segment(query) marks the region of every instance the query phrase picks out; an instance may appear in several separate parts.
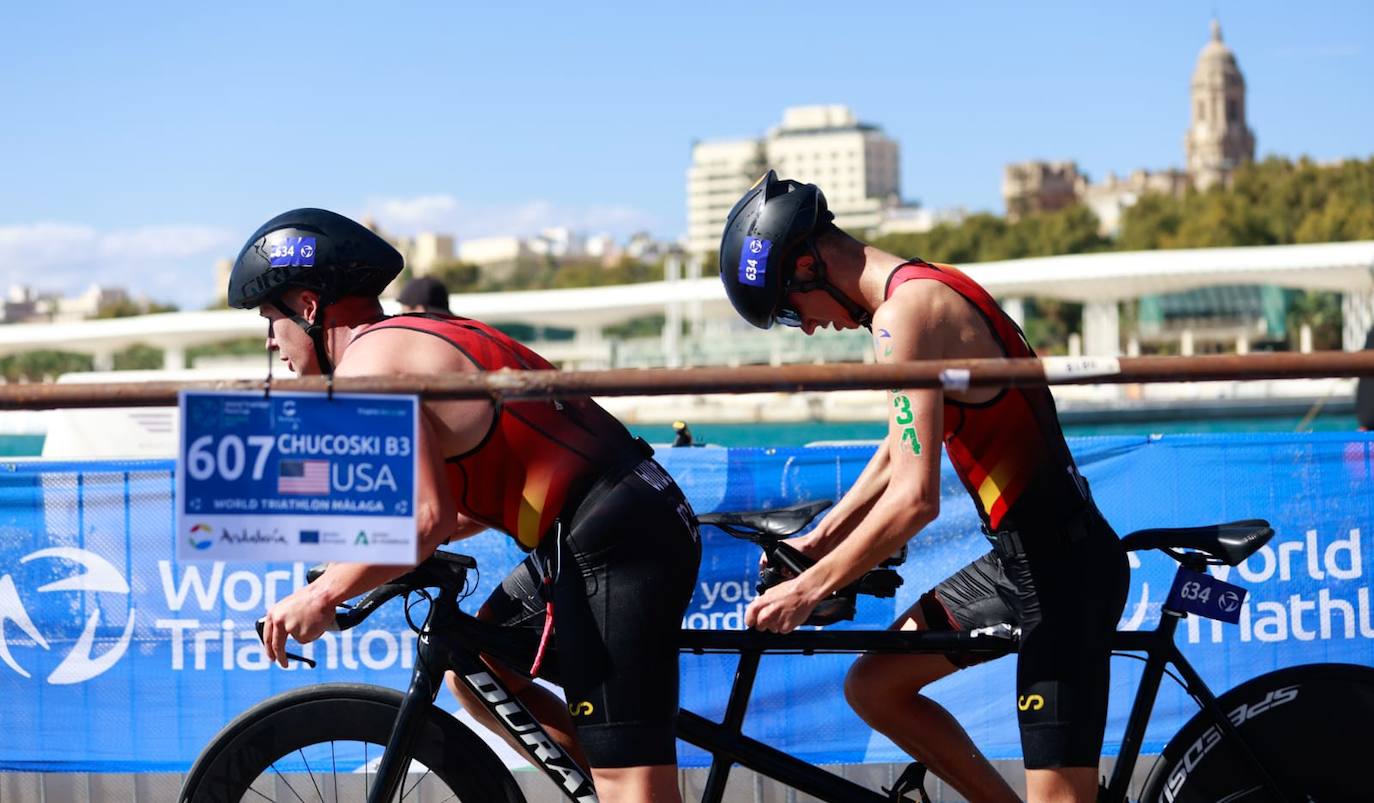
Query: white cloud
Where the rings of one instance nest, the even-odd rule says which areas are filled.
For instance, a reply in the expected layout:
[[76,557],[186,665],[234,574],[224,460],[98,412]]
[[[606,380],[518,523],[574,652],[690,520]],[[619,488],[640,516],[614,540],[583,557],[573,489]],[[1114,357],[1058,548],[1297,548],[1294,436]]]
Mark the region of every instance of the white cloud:
[[581,208],[562,207],[546,200],[533,200],[519,204],[473,206],[447,194],[403,198],[379,198],[368,201],[364,215],[374,218],[383,230],[407,235],[425,231],[456,235],[460,240],[496,236],[529,236],[548,228],[563,226],[587,232],[607,231],[618,236],[625,236],[636,231],[654,229],[658,221],[650,214],[630,207],[596,206]]
[[410,231],[433,230],[434,227],[452,219],[459,210],[458,202],[453,197],[446,195],[430,195],[406,199],[386,199],[369,205],[370,212],[387,226],[400,230]]
[[132,294],[175,303],[185,308],[199,308],[216,296],[214,263],[218,259],[232,257],[239,238],[227,229],[204,225],[158,225],[106,231],[83,225],[55,221],[0,226],[0,292],[13,285],[23,285],[38,291],[72,295],[83,291],[92,284],[122,288]]

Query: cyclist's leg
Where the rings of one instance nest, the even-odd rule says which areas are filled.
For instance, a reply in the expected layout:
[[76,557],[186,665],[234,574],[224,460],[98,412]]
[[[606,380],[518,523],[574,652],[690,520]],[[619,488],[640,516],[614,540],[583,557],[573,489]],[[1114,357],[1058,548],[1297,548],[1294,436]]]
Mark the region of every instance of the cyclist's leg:
[[[532,555],[519,564],[492,593],[477,614],[479,619],[509,626],[542,629],[545,615],[544,604],[539,592],[540,576],[536,556]],[[575,738],[572,719],[564,702],[551,691],[535,683],[525,675],[510,670],[495,660],[482,656],[490,669],[525,706],[551,737],[585,770],[588,766],[587,759]],[[450,672],[446,674],[448,686],[463,707],[478,722],[501,737],[528,760],[532,760],[525,746],[512,736],[481,702]],[[546,665],[554,663],[557,658],[550,658]]]
[[[919,693],[926,685],[975,662],[966,657],[932,654],[900,655],[861,655],[846,677],[845,692],[850,705],[870,725],[922,762],[969,800],[1016,801],[1018,797],[977,748],[959,723],[937,702]],[[956,630],[1014,621],[1012,611],[998,588],[1002,571],[990,552],[926,593],[891,626],[897,630]]]
[[565,540],[561,574],[554,586],[555,633],[560,675],[580,741],[588,758],[600,801],[678,800],[675,729],[679,689],[678,632],[695,584],[701,550],[690,509],[667,475],[649,461],[594,504],[580,509]]
[[1111,639],[1125,602],[1129,572],[1120,542],[1101,516],[1092,510],[1076,526],[1085,528],[1082,536],[1070,540],[1022,534],[1026,557],[1004,561],[1028,610],[1023,611],[1023,631],[1017,669],[1017,712],[1027,773],[1027,788],[1029,801],[1091,801],[1096,799],[1100,756],[1108,702]]

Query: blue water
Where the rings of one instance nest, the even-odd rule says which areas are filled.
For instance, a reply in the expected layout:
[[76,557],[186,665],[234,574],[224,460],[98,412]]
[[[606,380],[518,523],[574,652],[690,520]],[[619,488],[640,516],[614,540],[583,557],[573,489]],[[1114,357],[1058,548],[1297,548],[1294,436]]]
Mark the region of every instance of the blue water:
[[[697,442],[736,447],[796,446],[816,441],[835,440],[876,440],[885,436],[885,423],[873,421],[846,422],[748,423],[714,423],[688,424]],[[1170,433],[1246,432],[1293,432],[1304,422],[1297,416],[1249,416],[1213,419],[1072,424],[1064,425],[1065,433],[1070,436]],[[32,457],[41,455],[44,435],[0,435],[0,457]],[[1354,415],[1321,415],[1306,423],[1303,428],[1312,431],[1348,431],[1356,429]],[[675,435],[670,425],[633,425],[629,429],[652,443],[670,443]]]
[[[1132,421],[1063,425],[1067,436],[1233,432],[1295,432],[1301,426],[1304,431],[1354,431],[1357,427],[1354,415],[1320,415],[1307,422],[1296,416],[1253,416],[1189,420]],[[697,443],[739,447],[798,446],[815,441],[838,440],[875,440],[886,436],[885,422],[716,423],[692,424],[689,420],[689,427]],[[633,425],[629,429],[652,443],[671,443],[675,434],[670,425]]]
[[33,456],[40,456],[45,436],[41,435],[11,435],[0,435],[0,456],[18,457]]

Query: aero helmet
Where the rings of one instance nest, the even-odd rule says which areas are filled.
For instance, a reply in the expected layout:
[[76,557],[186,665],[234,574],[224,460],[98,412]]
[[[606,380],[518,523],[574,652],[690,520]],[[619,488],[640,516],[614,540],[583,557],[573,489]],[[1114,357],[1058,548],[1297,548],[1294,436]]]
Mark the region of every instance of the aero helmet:
[[814,185],[779,179],[771,168],[735,205],[727,217],[719,253],[720,276],[732,305],[743,318],[754,326],[765,329],[772,327],[795,268],[795,261],[818,227],[833,219],[822,192]]
[[[346,296],[377,297],[403,269],[404,258],[380,236],[353,220],[323,209],[301,208],[278,215],[256,230],[241,250],[233,266],[226,294],[230,306],[248,310],[268,303],[303,329],[311,338],[322,372],[332,374],[333,368],[324,344],[323,314],[328,305]],[[310,289],[320,295],[320,311],[312,323],[282,302],[282,294],[293,288]]]
[[[720,275],[730,301],[740,316],[756,327],[768,329],[776,322],[799,327],[800,318],[782,303],[789,293],[823,290],[838,302],[859,325],[868,326],[872,315],[826,280],[826,267],[814,244],[814,236],[834,218],[820,189],[816,185],[781,179],[770,169],[736,204],[727,217],[719,254]],[[797,258],[803,255],[803,249],[811,254],[814,278],[800,283],[794,279]]]
[[249,238],[234,263],[227,292],[229,304],[236,308],[250,309],[277,298],[289,288],[306,288],[318,292],[326,305],[345,296],[378,296],[401,271],[404,263],[402,256],[380,236],[355,221],[328,210],[305,208],[287,211],[264,224]]

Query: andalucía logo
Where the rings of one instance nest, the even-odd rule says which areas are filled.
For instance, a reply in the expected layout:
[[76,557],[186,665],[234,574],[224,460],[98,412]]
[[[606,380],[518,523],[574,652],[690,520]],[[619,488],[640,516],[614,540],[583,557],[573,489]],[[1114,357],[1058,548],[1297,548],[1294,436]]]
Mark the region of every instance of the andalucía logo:
[[[122,633],[111,647],[100,655],[94,654],[97,631],[101,629],[102,611],[117,610],[122,606],[106,604],[92,605],[80,636],[73,642],[62,634],[48,633],[53,645],[35,625],[11,574],[0,575],[0,660],[25,679],[32,676],[10,652],[10,642],[5,631],[11,621],[34,645],[50,652],[71,645],[64,657],[47,677],[47,682],[54,685],[75,684],[89,680],[105,672],[123,656],[130,643],[135,623],[135,609],[129,607]],[[20,565],[42,559],[57,559],[75,564],[85,572],[71,574],[39,586],[29,599],[31,605],[45,605],[44,611],[74,612],[86,609],[37,596],[57,592],[105,592],[130,596],[129,584],[115,567],[103,558],[86,550],[67,547],[52,547],[33,552],[20,559]],[[59,618],[59,616],[40,617],[40,622]],[[14,643],[21,646],[24,642],[17,638]],[[102,634],[102,642],[109,638]]]
[[204,550],[209,548],[213,542],[213,527],[204,523],[197,523],[191,527],[189,541],[192,546],[198,550]]

